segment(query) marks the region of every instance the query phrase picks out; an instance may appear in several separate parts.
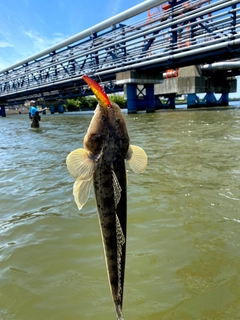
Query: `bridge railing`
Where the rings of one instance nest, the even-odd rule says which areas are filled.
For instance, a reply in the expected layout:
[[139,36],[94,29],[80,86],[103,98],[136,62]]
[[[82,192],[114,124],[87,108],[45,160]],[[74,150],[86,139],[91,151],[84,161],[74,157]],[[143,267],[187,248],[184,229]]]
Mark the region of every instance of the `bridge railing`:
[[[154,1],[155,6],[152,10],[158,8],[153,14],[150,9],[142,13],[132,14],[131,20],[122,21],[102,30],[92,32],[71,44],[48,53],[41,57],[31,60],[0,73],[0,98],[29,91],[44,90],[59,88],[59,92],[69,84],[78,85],[84,94],[85,88],[81,79],[82,75],[98,76],[104,80],[114,80],[116,72],[139,68],[158,68],[163,71],[183,62],[193,63],[195,58],[200,56],[203,63],[209,61],[208,57],[218,50],[238,50],[240,46],[240,0],[233,0],[229,1],[219,0],[210,1],[206,0],[196,0],[194,1],[186,1],[180,4],[176,1],[175,5],[164,10],[160,7],[156,7],[156,1]],[[164,1],[159,1],[160,5]]]

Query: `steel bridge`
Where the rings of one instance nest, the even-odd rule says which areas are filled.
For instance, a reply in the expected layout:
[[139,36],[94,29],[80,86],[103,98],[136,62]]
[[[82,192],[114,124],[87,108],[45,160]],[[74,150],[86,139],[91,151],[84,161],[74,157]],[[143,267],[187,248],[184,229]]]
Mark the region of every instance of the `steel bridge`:
[[[167,70],[192,65],[201,65],[237,59],[240,51],[240,0],[172,0],[168,2],[161,0],[150,0],[142,3],[73,36],[26,59],[0,71],[0,106],[5,104],[12,105],[22,103],[29,98],[39,98],[50,99],[59,97],[64,98],[86,95],[91,93],[82,80],[82,75],[87,74],[101,82],[107,93],[123,90],[123,84],[116,81],[116,75],[121,72],[134,70],[140,73],[148,72],[163,73]],[[237,74],[240,69],[236,68],[230,72]]]

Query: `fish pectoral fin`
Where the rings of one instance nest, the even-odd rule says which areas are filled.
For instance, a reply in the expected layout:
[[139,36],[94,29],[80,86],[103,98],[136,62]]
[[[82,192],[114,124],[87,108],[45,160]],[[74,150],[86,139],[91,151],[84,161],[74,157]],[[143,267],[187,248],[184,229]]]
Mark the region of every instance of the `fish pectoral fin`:
[[142,173],[146,169],[147,163],[147,155],[144,150],[140,147],[132,145],[130,145],[127,153],[126,160],[128,160],[129,165],[132,170],[136,173]]
[[121,198],[121,195],[122,189],[120,185],[117,177],[114,171],[112,171],[113,182],[114,196],[115,206],[116,208]]
[[88,180],[76,180],[73,187],[73,193],[75,201],[79,210],[84,206],[88,199],[90,191],[92,180],[92,178]]
[[94,169],[94,161],[86,150],[82,148],[80,148],[73,151],[67,156],[66,160],[66,164],[70,174],[75,180],[81,179],[82,180],[88,180],[92,177]]

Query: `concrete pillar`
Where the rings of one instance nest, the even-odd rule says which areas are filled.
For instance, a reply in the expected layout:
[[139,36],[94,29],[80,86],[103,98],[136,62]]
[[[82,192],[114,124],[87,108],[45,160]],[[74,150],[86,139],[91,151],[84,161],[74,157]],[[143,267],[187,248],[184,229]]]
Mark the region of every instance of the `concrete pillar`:
[[0,106],[0,114],[2,117],[6,117],[5,106]]
[[126,86],[127,101],[127,105],[128,113],[137,113],[137,100],[138,98],[136,93],[137,89],[137,84],[135,83],[127,83]]
[[146,96],[147,104],[148,104],[146,108],[146,112],[148,113],[153,112],[155,112],[155,103],[154,88],[154,84],[147,84],[149,85],[145,85],[146,91]]

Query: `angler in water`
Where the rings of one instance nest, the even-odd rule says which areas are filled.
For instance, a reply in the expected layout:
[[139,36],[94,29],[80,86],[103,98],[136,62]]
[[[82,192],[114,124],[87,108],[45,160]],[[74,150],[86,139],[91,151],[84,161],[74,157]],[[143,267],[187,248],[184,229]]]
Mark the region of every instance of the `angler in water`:
[[145,170],[147,163],[147,156],[143,149],[129,144],[129,138],[125,122],[120,107],[115,103],[110,101],[100,85],[89,77],[83,75],[83,80],[87,82],[98,100],[98,104],[84,140],[84,149],[81,148],[74,151],[69,154],[66,161],[68,169],[71,175],[75,180],[73,190],[74,198],[79,210],[84,206],[88,199],[91,184],[93,183],[98,211],[100,226],[103,242],[106,263],[109,282],[118,320],[123,320],[122,310],[126,245],[127,203],[125,160],[128,160],[131,169],[136,173],[141,173]]
[[30,103],[29,118],[32,120],[31,125],[32,128],[39,128],[40,124],[39,126],[39,120],[40,122],[41,118],[39,114],[40,113],[41,113],[48,109],[47,108],[41,109],[43,110],[38,110],[36,106],[36,102],[33,100],[31,100]]

